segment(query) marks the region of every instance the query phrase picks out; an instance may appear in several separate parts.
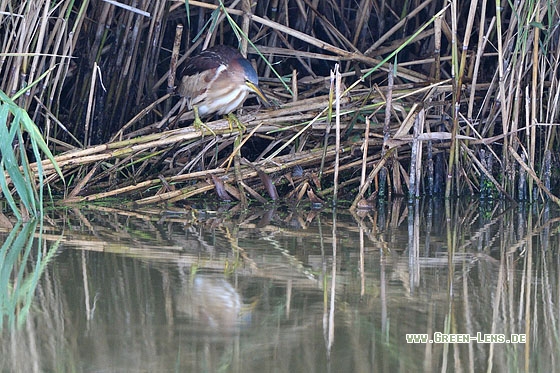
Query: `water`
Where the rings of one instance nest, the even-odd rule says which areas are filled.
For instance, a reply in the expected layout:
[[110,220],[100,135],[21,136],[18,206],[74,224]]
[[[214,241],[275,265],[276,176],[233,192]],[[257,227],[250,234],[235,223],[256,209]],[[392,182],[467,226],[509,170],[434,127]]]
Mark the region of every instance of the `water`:
[[[558,209],[548,206],[506,206],[498,203],[485,205],[463,201],[451,203],[428,201],[410,205],[398,200],[374,210],[353,215],[344,211],[279,208],[244,212],[222,205],[222,211],[194,212],[190,210],[161,211],[99,207],[66,210],[47,219],[44,240],[39,244],[36,227],[18,227],[15,232],[0,233],[0,242],[6,243],[0,252],[0,302],[2,313],[1,372],[77,371],[82,372],[289,372],[555,371],[557,365],[559,309]],[[407,333],[450,338],[452,333],[474,338],[470,343],[407,343]],[[528,343],[481,343],[480,339],[511,338],[511,333],[526,337]]]

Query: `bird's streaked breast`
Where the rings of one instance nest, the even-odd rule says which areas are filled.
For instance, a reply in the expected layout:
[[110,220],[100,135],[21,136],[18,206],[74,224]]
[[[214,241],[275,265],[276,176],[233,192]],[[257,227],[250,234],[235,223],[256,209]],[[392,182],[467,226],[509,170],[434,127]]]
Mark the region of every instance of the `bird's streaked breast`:
[[226,89],[211,91],[210,94],[207,94],[204,101],[197,105],[200,115],[215,113],[220,115],[232,112],[240,106],[242,105],[248,94],[247,90],[242,88],[238,88],[234,90]]

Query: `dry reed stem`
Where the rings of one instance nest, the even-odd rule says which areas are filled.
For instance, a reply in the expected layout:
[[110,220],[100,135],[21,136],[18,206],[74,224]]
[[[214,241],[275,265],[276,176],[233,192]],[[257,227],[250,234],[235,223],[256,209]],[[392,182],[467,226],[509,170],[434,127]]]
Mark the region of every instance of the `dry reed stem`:
[[555,203],[560,206],[560,199],[554,195],[546,188],[544,184],[538,177],[531,167],[529,167],[513,149],[509,149],[513,157],[519,164],[532,178],[538,186],[547,196],[549,198]]

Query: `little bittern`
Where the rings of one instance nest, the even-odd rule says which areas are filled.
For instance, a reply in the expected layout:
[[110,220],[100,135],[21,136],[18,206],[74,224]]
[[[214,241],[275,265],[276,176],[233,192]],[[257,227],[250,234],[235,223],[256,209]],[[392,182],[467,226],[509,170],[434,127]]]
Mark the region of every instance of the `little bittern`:
[[184,67],[181,82],[177,91],[180,96],[187,99],[188,108],[195,110],[195,120],[199,120],[198,115],[203,116],[214,114],[229,114],[242,105],[250,92],[254,92],[265,104],[269,104],[268,100],[258,85],[258,75],[248,60],[243,57],[238,50],[228,46],[219,45],[203,51],[199,54],[189,59]]

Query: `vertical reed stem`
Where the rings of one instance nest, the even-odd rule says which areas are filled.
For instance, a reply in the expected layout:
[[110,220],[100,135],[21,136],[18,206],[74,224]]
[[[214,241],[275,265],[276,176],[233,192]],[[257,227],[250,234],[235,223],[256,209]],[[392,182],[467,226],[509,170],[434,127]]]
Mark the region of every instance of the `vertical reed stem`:
[[460,88],[458,85],[458,63],[457,40],[457,5],[456,1],[451,1],[452,33],[452,69],[451,71],[453,87],[453,95],[452,99],[453,105],[452,121],[453,121],[451,137],[451,144],[448,164],[448,168],[446,188],[445,198],[448,199],[451,197],[451,190],[454,179],[453,178],[454,174],[456,174],[456,163],[458,162],[457,151],[458,148],[456,138],[458,126],[458,115],[460,94],[458,98],[458,92],[460,92]]
[[[533,39],[532,72],[531,95],[531,119],[530,124],[531,128],[530,133],[529,160],[529,167],[535,168],[536,132],[537,120],[537,100],[538,102],[537,92],[539,76],[538,77],[539,54],[539,47],[540,27],[533,27],[533,33],[534,37]],[[535,15],[535,22],[540,23],[540,2],[537,0],[535,7],[536,10]],[[533,178],[529,178],[529,192],[531,196],[532,202],[537,197],[532,195]]]
[[[388,142],[390,139],[390,129],[392,106],[392,94],[394,82],[393,69],[393,65],[389,63],[388,68],[389,69],[387,83],[388,85],[387,94],[385,98],[385,114],[383,132],[383,138],[382,157],[384,157],[387,152],[388,148]],[[387,178],[388,174],[386,167],[383,167],[380,172],[379,190],[379,194],[382,198],[386,198],[389,194]]]
[[333,203],[336,207],[337,202],[338,188],[339,169],[340,155],[340,145],[341,147],[340,138],[340,96],[342,91],[341,86],[341,75],[339,69],[339,65],[335,63],[335,69],[334,67],[335,75],[335,150],[334,181]]
[[369,140],[370,124],[370,120],[369,116],[365,118],[366,126],[364,136],[364,140],[362,146],[362,167],[361,172],[360,189],[361,187],[362,189],[365,184],[366,178],[367,164],[368,150]]

